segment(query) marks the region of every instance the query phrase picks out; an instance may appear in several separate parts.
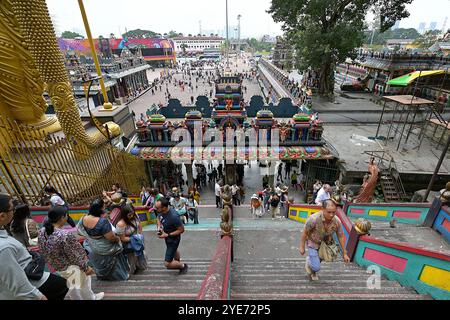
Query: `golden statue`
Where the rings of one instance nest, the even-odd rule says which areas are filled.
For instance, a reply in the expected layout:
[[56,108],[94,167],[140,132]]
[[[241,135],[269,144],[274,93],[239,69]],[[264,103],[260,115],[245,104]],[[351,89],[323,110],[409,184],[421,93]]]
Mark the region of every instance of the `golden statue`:
[[232,235],[233,229],[233,225],[231,221],[230,220],[230,214],[231,208],[227,206],[222,210],[220,228],[221,228],[222,236],[227,236]]
[[[0,111],[2,115],[38,129],[43,129],[47,132],[54,132],[62,129],[68,141],[74,139],[90,148],[95,148],[107,142],[107,136],[105,128],[101,127],[102,131],[92,135],[88,135],[83,127],[64,63],[63,55],[58,46],[55,33],[45,0],[0,0],[0,54],[2,61],[0,65]],[[47,105],[42,95],[45,88],[55,109],[57,118],[45,117]],[[108,123],[109,130],[112,137],[120,133],[120,129],[116,123]]]

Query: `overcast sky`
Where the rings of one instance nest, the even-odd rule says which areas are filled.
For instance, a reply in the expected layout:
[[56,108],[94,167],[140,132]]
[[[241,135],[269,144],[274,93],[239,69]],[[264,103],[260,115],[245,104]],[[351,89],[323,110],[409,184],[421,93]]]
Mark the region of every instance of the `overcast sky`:
[[[200,29],[199,22],[201,20],[202,33],[211,32],[215,33],[225,29],[225,0],[168,0],[164,1],[156,0],[84,0],[84,2],[91,28],[94,38],[100,35],[107,36],[111,33],[118,35],[125,32],[125,27],[129,30],[140,28],[162,33],[172,30],[186,34],[198,34]],[[270,15],[265,12],[270,6],[271,0],[229,0],[229,24],[233,27],[237,25],[237,15],[241,13],[241,38],[256,37],[266,34],[275,35],[281,35],[281,25],[274,23]],[[450,16],[450,0],[415,0],[409,7],[411,17],[400,22],[400,27],[413,27],[418,28],[420,22],[426,22],[427,28],[432,21],[437,22],[437,28],[442,29],[446,14]],[[57,33],[67,30],[85,34],[77,0],[47,0],[47,5],[56,25]],[[449,20],[446,28],[450,28]]]

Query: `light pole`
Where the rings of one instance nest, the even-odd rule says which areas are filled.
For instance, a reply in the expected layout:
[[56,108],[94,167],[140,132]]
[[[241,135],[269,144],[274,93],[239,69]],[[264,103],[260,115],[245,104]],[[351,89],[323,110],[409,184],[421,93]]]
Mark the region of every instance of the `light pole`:
[[91,32],[86,13],[83,2],[83,0],[78,0],[80,10],[85,28],[89,43],[91,48],[92,56],[96,69],[98,75],[102,93],[104,100],[103,108],[106,110],[113,110],[113,105],[109,101],[103,77],[102,72],[98,59],[95,49],[95,47]]
[[238,20],[238,57],[240,57],[241,44],[240,43],[241,33],[240,20],[242,16],[242,15],[239,14],[237,18]]
[[228,15],[228,0],[226,0],[226,53],[227,63],[227,67],[229,67],[229,38]]

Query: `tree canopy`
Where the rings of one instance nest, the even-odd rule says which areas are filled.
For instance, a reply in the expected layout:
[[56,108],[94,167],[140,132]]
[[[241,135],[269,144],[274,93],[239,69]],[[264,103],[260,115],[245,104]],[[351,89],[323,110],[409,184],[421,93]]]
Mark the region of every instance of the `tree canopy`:
[[149,38],[156,37],[158,34],[155,32],[148,30],[134,29],[136,30],[130,30],[122,35],[123,37],[132,38]]
[[406,6],[414,0],[279,0],[273,0],[269,12],[275,21],[283,23],[282,28],[296,50],[296,67],[302,70],[310,67],[318,71],[319,77],[319,95],[331,95],[334,91],[334,68],[337,63],[342,62],[348,57],[353,57],[355,48],[360,46],[364,43],[365,18],[368,11],[376,11],[380,16],[380,32],[385,31],[394,25],[396,21],[409,16]]
[[64,31],[63,33],[62,31],[61,37],[65,39],[74,39],[78,37],[84,38],[84,36],[78,33],[70,31]]
[[254,38],[252,38],[246,40],[250,47],[256,51],[270,51],[274,45],[275,44],[260,41]]

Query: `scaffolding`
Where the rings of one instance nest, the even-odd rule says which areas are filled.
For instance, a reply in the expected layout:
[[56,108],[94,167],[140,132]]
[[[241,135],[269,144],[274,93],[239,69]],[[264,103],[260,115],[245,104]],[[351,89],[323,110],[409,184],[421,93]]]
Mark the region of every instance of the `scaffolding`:
[[[388,121],[389,125],[388,133],[385,139],[386,145],[391,139],[395,140],[398,139],[397,150],[398,151],[403,140],[406,145],[411,134],[414,134],[413,128],[417,125],[416,120],[418,113],[427,114],[426,119],[431,118],[433,114],[439,114],[436,109],[434,101],[429,100],[409,95],[401,95],[399,96],[387,96],[383,97],[384,101],[383,108],[376,133],[376,137],[379,138],[380,129],[383,122],[383,118],[386,112],[387,104],[390,103],[394,103],[394,107],[392,115],[392,119]],[[421,134],[423,132],[427,122],[423,121],[419,123],[419,127],[421,127]],[[420,149],[421,141],[417,147]],[[409,130],[407,128],[409,124]]]

